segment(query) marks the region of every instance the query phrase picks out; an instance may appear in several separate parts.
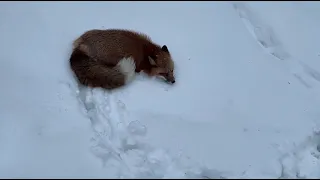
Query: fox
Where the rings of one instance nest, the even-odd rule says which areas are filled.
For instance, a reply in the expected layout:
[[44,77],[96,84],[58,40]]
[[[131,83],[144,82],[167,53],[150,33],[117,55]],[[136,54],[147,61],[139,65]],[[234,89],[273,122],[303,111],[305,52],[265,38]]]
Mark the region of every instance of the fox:
[[73,49],[69,60],[71,68],[80,83],[86,86],[95,87],[99,87],[107,89],[113,89],[121,87],[131,82],[134,78],[136,73],[143,72],[150,76],[158,76],[164,78],[167,83],[174,84],[175,82],[174,67],[174,62],[168,49],[167,45],[160,46],[160,45],[152,41],[150,37],[143,33],[125,29],[93,29],[85,32],[73,42]]

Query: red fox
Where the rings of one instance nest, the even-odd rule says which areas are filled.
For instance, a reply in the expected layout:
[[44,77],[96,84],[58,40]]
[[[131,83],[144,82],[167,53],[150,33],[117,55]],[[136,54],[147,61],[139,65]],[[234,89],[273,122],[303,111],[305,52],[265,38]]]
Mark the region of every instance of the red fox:
[[136,72],[144,71],[146,73],[150,76],[161,76],[165,78],[167,82],[175,83],[174,70],[174,64],[169,51],[166,45],[160,46],[152,41],[147,35],[129,30],[115,29],[100,30],[94,29],[86,32],[73,42],[73,51],[70,58],[70,65],[72,70],[81,84],[93,87],[101,87],[107,89],[112,89],[120,87],[132,81]]

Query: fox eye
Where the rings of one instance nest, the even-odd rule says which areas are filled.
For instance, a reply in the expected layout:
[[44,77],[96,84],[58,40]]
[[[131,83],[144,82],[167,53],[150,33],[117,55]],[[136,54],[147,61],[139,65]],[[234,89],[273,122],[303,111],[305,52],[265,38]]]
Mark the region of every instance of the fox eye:
[[150,57],[154,60],[156,60],[158,56],[156,55],[150,55]]

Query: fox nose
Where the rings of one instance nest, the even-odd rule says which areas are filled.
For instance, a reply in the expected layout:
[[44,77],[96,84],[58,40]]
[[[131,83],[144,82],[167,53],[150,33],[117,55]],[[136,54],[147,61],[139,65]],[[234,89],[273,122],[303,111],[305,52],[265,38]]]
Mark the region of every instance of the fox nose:
[[172,81],[171,82],[171,83],[175,83],[175,80],[174,80]]

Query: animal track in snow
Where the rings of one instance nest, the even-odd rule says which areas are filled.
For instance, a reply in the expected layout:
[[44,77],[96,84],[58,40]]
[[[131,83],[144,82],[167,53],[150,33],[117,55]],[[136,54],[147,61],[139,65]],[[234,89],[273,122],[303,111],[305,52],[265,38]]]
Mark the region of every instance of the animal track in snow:
[[284,48],[282,44],[270,26],[263,22],[262,18],[249,7],[246,3],[242,2],[236,2],[232,4],[234,8],[250,33],[257,41],[263,49],[264,49],[270,54],[280,60],[288,60],[286,62],[290,68],[290,70],[294,77],[303,85],[307,88],[312,88],[311,82],[308,81],[309,77],[311,77],[319,81],[320,77],[320,73],[317,72],[309,67],[309,68],[305,65],[291,57],[291,56]]
[[298,145],[290,152],[283,155],[279,160],[282,168],[281,175],[279,178],[320,178],[320,174],[318,170],[320,169],[320,153],[318,149],[319,149],[320,141],[320,132],[315,132],[310,136],[305,140],[305,141]]
[[116,169],[118,174],[117,178],[199,178],[203,179],[212,178],[225,178],[220,172],[206,168],[202,168],[189,160],[185,161],[187,159],[180,155],[174,156],[163,150],[154,148],[140,138],[147,134],[147,128],[141,124],[138,120],[131,120],[130,114],[127,110],[125,104],[117,98],[122,93],[115,91],[110,92],[99,88],[88,88],[80,85],[78,90],[76,90],[78,99],[83,111],[84,115],[90,119],[94,135],[92,138],[92,143],[91,152],[102,161],[102,166],[108,168],[112,167]]
[[240,17],[251,34],[257,41],[268,53],[281,60],[284,60],[290,57],[290,56],[284,49],[281,43],[276,36],[272,28],[263,23],[256,14],[254,14],[252,10],[244,3],[237,2],[232,4],[234,8],[238,13]]

